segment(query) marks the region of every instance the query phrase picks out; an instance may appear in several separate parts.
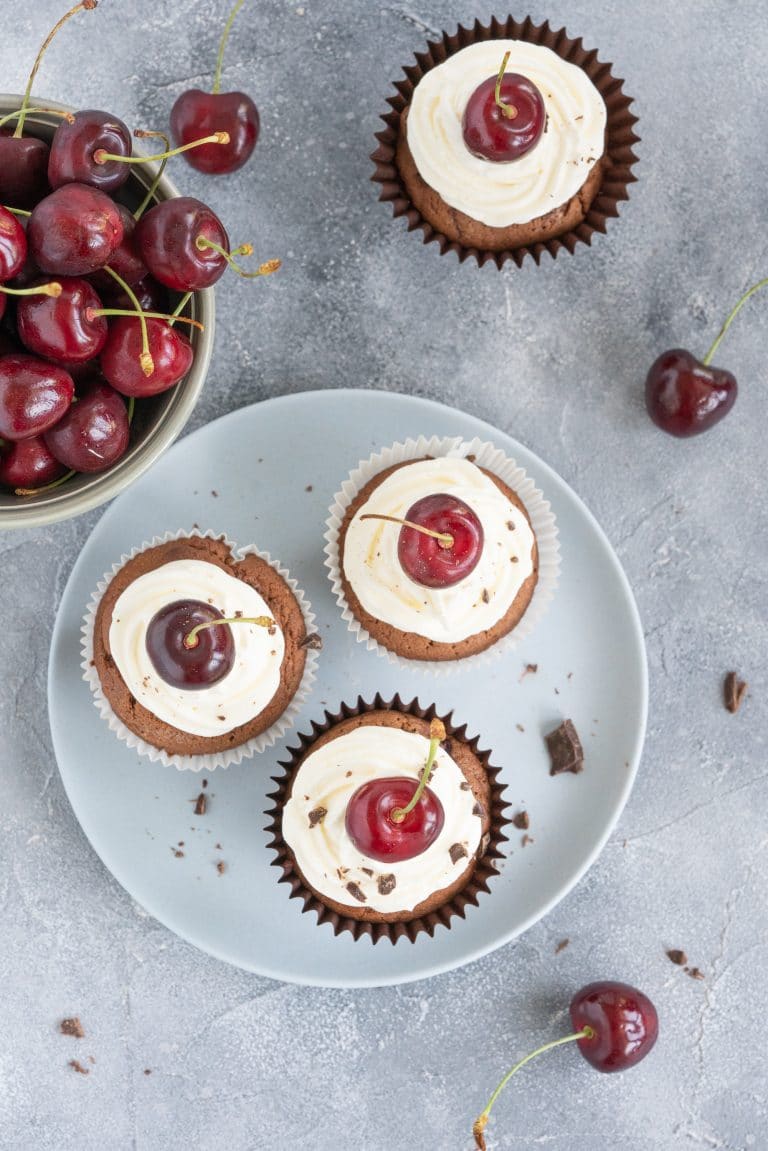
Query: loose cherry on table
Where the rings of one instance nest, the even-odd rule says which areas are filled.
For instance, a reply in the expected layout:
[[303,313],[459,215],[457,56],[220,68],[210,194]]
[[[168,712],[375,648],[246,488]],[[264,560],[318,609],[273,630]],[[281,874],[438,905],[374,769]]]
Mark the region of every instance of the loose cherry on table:
[[107,339],[108,331],[107,320],[98,312],[102,307],[101,300],[91,285],[84,278],[62,277],[57,280],[61,290],[58,296],[31,295],[20,298],[17,308],[17,324],[19,337],[30,352],[64,364],[76,364],[85,363],[99,355]]
[[65,467],[52,455],[42,436],[33,436],[23,440],[8,444],[0,450],[0,484],[17,490],[17,494],[33,491],[58,479],[67,472]]
[[71,408],[74,395],[74,383],[70,375],[61,367],[32,356],[23,354],[12,354],[0,358],[0,437],[14,442],[44,433],[64,417]]
[[171,686],[185,690],[200,690],[215,685],[231,671],[235,660],[235,646],[230,624],[252,624],[268,628],[274,627],[274,620],[268,617],[239,617],[228,619],[214,606],[203,601],[181,600],[162,607],[152,618],[147,626],[145,641],[147,653],[158,675]]
[[129,443],[129,423],[124,400],[112,387],[102,382],[96,382],[86,388],[66,413],[45,435],[46,445],[55,458],[68,468],[78,472],[97,473],[112,465],[124,455]]
[[447,735],[440,720],[433,720],[430,726],[430,745],[427,760],[418,781],[404,777],[379,778],[368,781],[355,791],[348,802],[345,817],[345,825],[348,836],[359,851],[368,858],[391,863],[407,860],[423,853],[439,835],[444,823],[444,809],[439,799],[427,786],[439,744]]
[[238,0],[228,19],[220,43],[213,86],[210,93],[195,88],[182,92],[174,104],[170,116],[171,131],[176,144],[188,144],[198,137],[206,136],[218,130],[225,130],[229,138],[227,145],[219,147],[206,145],[184,154],[188,163],[196,169],[207,174],[222,174],[236,171],[247,162],[256,144],[259,130],[259,113],[251,97],[241,91],[221,92],[221,74],[224,52],[231,26],[244,1]]
[[600,1072],[614,1072],[628,1069],[643,1059],[655,1044],[658,1033],[658,1017],[654,1005],[644,993],[625,983],[610,981],[590,983],[575,994],[569,1007],[574,1033],[545,1044],[519,1061],[500,1082],[472,1129],[479,1151],[486,1151],[485,1130],[492,1107],[509,1079],[526,1064],[540,1054],[557,1047],[574,1042],[585,1059]]
[[33,210],[28,223],[27,236],[31,256],[43,273],[65,276],[80,276],[93,272],[107,264],[123,239],[123,221],[117,206],[109,196],[95,188],[80,183],[70,183],[62,186],[40,201]]
[[709,366],[732,321],[749,298],[768,284],[767,277],[749,288],[738,301],[728,316],[709,350],[701,361],[686,349],[671,349],[659,356],[649,370],[645,386],[646,407],[651,418],[661,429],[679,438],[689,437],[704,432],[724,418],[734,405],[738,392],[737,380],[731,372]]
[[403,519],[370,513],[360,516],[361,520],[377,519],[402,525],[398,541],[398,559],[403,569],[410,578],[420,585],[432,588],[445,588],[455,585],[471,573],[479,561],[482,552],[484,536],[482,524],[474,511],[454,496],[444,493],[437,493],[422,498],[412,505]]
[[464,142],[470,151],[481,158],[496,162],[508,162],[516,160],[528,152],[538,143],[546,125],[546,109],[540,91],[532,81],[518,73],[504,74],[510,53],[506,52],[498,74],[487,79],[472,93],[463,114],[462,127]]

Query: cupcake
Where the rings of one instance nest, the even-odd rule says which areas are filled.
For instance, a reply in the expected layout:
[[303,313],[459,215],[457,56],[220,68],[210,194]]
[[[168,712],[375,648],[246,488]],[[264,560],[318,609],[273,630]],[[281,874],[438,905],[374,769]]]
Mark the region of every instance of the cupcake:
[[589,241],[594,230],[605,231],[605,217],[618,215],[617,201],[627,198],[626,186],[632,179],[635,116],[629,112],[630,101],[607,65],[564,32],[511,19],[485,27],[479,23],[429,45],[399,84],[375,153],[376,179],[383,187],[379,198],[393,202],[395,216],[407,215],[410,229],[422,227],[425,241],[438,240],[442,251],[455,250],[462,260],[472,254],[481,265],[491,258],[500,267],[509,258],[519,265],[528,252],[538,261],[544,249],[555,255],[562,245],[572,252],[578,240]]
[[84,630],[84,669],[100,711],[120,737],[149,757],[197,769],[226,765],[271,744],[287,728],[314,675],[318,637],[311,632],[314,616],[294,581],[267,556],[250,548],[236,552],[224,537],[180,533],[135,550],[106,576],[90,606]]
[[329,519],[327,563],[344,616],[358,636],[404,660],[446,663],[480,655],[517,632],[532,603],[540,578],[540,547],[530,511],[534,511],[546,541],[546,577],[539,608],[548,600],[557,574],[556,536],[552,512],[525,473],[489,444],[424,438],[397,445],[359,466],[337,497]]
[[313,728],[312,736],[301,736],[274,796],[277,805],[271,813],[272,846],[294,896],[304,899],[304,910],[317,910],[319,922],[331,921],[335,930],[396,941],[404,935],[413,940],[421,930],[432,935],[436,926],[474,903],[496,869],[492,861],[499,857],[504,804],[494,768],[488,766],[488,752],[478,751],[478,738],[467,739],[466,726],[456,729],[449,718],[438,719],[434,707],[424,710],[414,701],[406,706],[398,697],[387,703],[378,695],[372,704],[359,700]]

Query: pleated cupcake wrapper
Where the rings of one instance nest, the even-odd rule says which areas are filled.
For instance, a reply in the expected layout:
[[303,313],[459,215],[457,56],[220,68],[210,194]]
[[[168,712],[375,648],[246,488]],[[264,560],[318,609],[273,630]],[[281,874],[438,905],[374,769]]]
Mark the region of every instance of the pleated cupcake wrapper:
[[102,689],[98,671],[94,663],[94,637],[97,608],[110,582],[124,564],[148,548],[192,537],[223,540],[236,561],[253,554],[264,560],[282,576],[300,605],[308,635],[314,631],[315,617],[307,597],[285,569],[267,553],[252,546],[238,547],[224,535],[210,531],[182,530],[155,537],[123,555],[101,579],[89,603],[82,627],[81,645],[83,677],[89,684],[99,713],[117,737],[138,754],[156,762],[182,770],[197,772],[224,768],[260,753],[274,744],[292,727],[316,677],[318,651],[307,648],[304,670],[298,690],[282,715],[267,730],[238,746],[223,751],[191,756],[172,755],[142,739],[117,716]]
[[[342,616],[354,638],[402,669],[422,669],[438,675],[484,666],[509,652],[533,631],[552,599],[559,580],[560,552],[556,521],[550,505],[525,471],[492,444],[478,439],[466,440],[461,437],[420,437],[392,445],[360,462],[335,496],[326,525],[325,563]],[[347,601],[341,575],[340,534],[346,512],[362,488],[374,477],[391,466],[428,457],[465,458],[472,455],[477,466],[484,468],[505,482],[518,496],[526,508],[537,543],[539,555],[538,579],[530,604],[516,627],[483,652],[453,660],[433,661],[408,659],[387,648],[372,636],[354,614]]]
[[[267,797],[276,803],[266,814],[271,819],[265,830],[273,836],[267,847],[277,856],[271,863],[284,872],[277,882],[291,885],[290,898],[302,899],[304,912],[316,911],[318,924],[330,923],[335,936],[348,931],[356,941],[366,935],[374,944],[387,938],[393,945],[404,938],[413,942],[422,932],[432,937],[437,927],[442,925],[449,929],[454,915],[464,919],[467,906],[477,906],[479,894],[490,894],[489,880],[499,873],[494,861],[505,857],[500,845],[508,840],[502,829],[510,823],[503,813],[509,806],[502,797],[506,787],[497,779],[501,769],[489,765],[490,751],[478,750],[479,736],[468,738],[466,724],[458,727],[453,724],[453,711],[447,716],[439,716],[434,705],[423,708],[417,698],[406,704],[397,694],[390,700],[384,700],[378,692],[370,703],[359,696],[355,704],[342,703],[336,715],[326,710],[323,722],[313,721],[311,734],[300,734],[298,746],[286,749],[290,758],[278,764],[285,772],[273,779],[278,788]],[[293,855],[282,836],[282,813],[293,777],[301,761],[319,737],[341,721],[378,710],[395,711],[429,721],[439,717],[445,725],[448,738],[454,738],[466,744],[485,768],[491,787],[490,825],[485,846],[466,885],[448,901],[427,915],[406,921],[394,922],[366,921],[343,915],[327,906],[306,884],[297,869]]]
[[[423,243],[437,242],[441,254],[455,251],[460,263],[472,258],[482,267],[490,261],[500,269],[509,261],[520,267],[529,255],[538,266],[545,251],[554,258],[562,251],[572,254],[579,244],[591,244],[593,233],[606,233],[607,219],[619,216],[619,203],[629,198],[628,185],[637,180],[631,169],[638,159],[632,148],[640,139],[633,130],[638,118],[629,110],[633,100],[622,92],[624,81],[613,76],[612,64],[598,60],[597,50],[586,50],[581,39],[570,38],[564,29],[553,30],[547,22],[536,26],[530,18],[518,22],[510,16],[505,20],[492,19],[487,27],[478,20],[469,28],[459,26],[455,35],[444,33],[440,41],[429,43],[425,52],[415,53],[416,64],[403,67],[405,78],[394,83],[398,94],[386,100],[393,110],[381,115],[386,127],[375,135],[379,143],[371,158],[376,166],[372,180],[381,186],[379,200],[391,203],[394,217],[407,219],[408,231],[423,230]],[[398,170],[396,155],[401,113],[410,104],[414,90],[424,74],[445,61],[450,56],[473,43],[493,39],[515,39],[549,48],[566,61],[582,68],[600,93],[606,106],[607,118],[605,154],[607,162],[599,189],[584,219],[577,227],[551,239],[496,252],[463,245],[434,228],[413,203]]]

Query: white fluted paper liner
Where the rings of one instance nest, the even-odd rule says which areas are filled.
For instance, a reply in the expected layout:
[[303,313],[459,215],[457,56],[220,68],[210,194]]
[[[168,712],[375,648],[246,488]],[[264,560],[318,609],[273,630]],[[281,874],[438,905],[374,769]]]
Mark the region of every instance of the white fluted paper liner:
[[198,772],[224,768],[260,753],[278,741],[294,723],[316,677],[318,650],[307,648],[302,678],[297,691],[284,712],[268,729],[237,747],[222,751],[192,756],[172,755],[148,743],[126,726],[113,710],[102,689],[97,669],[93,663],[95,622],[98,606],[111,580],[126,562],[148,548],[191,537],[223,540],[236,560],[255,555],[267,562],[286,582],[300,606],[308,635],[314,631],[315,617],[308,600],[288,571],[267,553],[253,546],[238,547],[219,531],[181,530],[156,537],[124,554],[101,579],[88,605],[82,628],[81,646],[83,677],[89,684],[99,713],[117,737],[140,755],[177,769]]
[[[479,439],[466,440],[461,437],[420,437],[392,445],[360,462],[344,482],[334,498],[326,525],[325,563],[343,619],[356,639],[403,669],[422,668],[434,675],[478,667],[510,651],[532,632],[552,599],[559,580],[560,566],[560,551],[556,521],[550,505],[525,471],[493,444]],[[372,637],[350,609],[343,589],[339,550],[339,537],[345,514],[361,489],[377,474],[397,464],[429,457],[450,457],[463,458],[473,454],[475,463],[503,480],[518,496],[526,508],[537,543],[539,555],[538,579],[530,604],[516,627],[483,652],[454,660],[430,661],[407,659],[388,649]]]

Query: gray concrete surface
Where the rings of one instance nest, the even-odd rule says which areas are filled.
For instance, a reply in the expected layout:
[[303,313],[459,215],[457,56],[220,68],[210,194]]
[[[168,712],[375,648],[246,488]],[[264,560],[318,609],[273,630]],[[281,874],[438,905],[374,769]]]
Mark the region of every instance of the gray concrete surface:
[[[760,0],[628,4],[556,0],[531,12],[565,25],[618,64],[641,117],[640,179],[623,219],[574,258],[503,273],[460,266],[423,247],[376,202],[367,156],[390,82],[431,32],[489,11],[465,1],[409,3],[251,0],[230,41],[224,82],[250,90],[263,113],[263,133],[252,164],[234,177],[210,183],[180,164],[177,181],[221,210],[235,243],[249,237],[263,256],[280,255],[286,267],[269,285],[221,282],[215,362],[191,428],[241,405],[286,391],[356,385],[427,395],[485,417],[538,452],[574,486],[601,521],[627,569],[645,623],[651,672],[650,726],[640,777],[620,826],[590,874],[556,910],[520,940],[464,970],[400,989],[350,992],[299,989],[243,974],[197,952],[147,917],[111,878],[85,840],[61,789],[47,728],[45,676],[50,633],[66,576],[100,513],[49,529],[2,536],[0,717],[0,965],[4,991],[0,1031],[0,1147],[21,1151],[385,1151],[469,1149],[471,1120],[509,1060],[558,1032],[570,993],[588,979],[617,976],[641,985],[658,1003],[663,1032],[654,1056],[627,1076],[599,1076],[573,1054],[559,1052],[520,1079],[500,1105],[491,1131],[493,1148],[559,1151],[744,1151],[768,1147],[764,996],[768,978],[768,842],[765,431],[768,297],[751,300],[718,357],[742,382],[737,406],[722,426],[698,440],[679,442],[658,433],[645,417],[641,388],[648,365],[665,346],[686,345],[703,353],[731,302],[768,269],[764,224],[768,158],[764,143],[768,29]],[[44,65],[38,91],[73,104],[114,109],[133,126],[160,127],[183,87],[208,81],[226,0],[104,0],[98,12],[70,25]],[[22,6],[4,2],[0,70],[4,90],[21,90],[36,43],[65,6],[57,0]],[[750,680],[749,697],[735,718],[721,707],[721,679],[731,667]],[[697,982],[669,964],[664,948],[683,947],[705,977]],[[88,1032],[81,1043],[57,1035],[58,1019],[76,1012]],[[86,1078],[67,1067],[75,1055],[91,1070]]]

